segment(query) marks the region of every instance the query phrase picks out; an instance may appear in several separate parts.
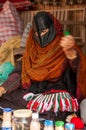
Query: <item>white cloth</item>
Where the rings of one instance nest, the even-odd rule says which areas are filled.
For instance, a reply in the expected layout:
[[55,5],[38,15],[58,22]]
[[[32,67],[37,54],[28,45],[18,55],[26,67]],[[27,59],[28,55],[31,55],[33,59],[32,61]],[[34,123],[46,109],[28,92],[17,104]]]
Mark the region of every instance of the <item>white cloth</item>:
[[86,98],[82,100],[80,104],[80,109],[81,117],[85,124],[86,124]]

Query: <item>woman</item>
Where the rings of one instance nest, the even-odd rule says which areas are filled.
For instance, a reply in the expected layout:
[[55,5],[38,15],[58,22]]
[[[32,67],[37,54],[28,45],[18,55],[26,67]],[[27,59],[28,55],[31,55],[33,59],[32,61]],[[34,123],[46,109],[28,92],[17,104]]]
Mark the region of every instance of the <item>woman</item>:
[[[86,96],[86,92],[85,88],[86,82],[84,79],[86,76],[84,73],[86,72],[86,66],[84,58],[85,58],[80,50],[75,43],[74,38],[71,36],[64,36],[62,27],[60,23],[50,14],[46,12],[39,12],[34,16],[32,26],[27,39],[25,52],[22,58],[22,62],[19,67],[16,68],[15,72],[11,74],[7,81],[3,83],[1,87],[2,91],[1,95],[0,104],[3,107],[10,107],[14,109],[24,108],[28,107],[28,109],[42,113],[47,114],[48,112],[49,118],[59,118],[62,117],[62,119],[70,112],[77,112],[78,110],[78,105],[77,98],[79,102],[81,96],[82,98]],[[55,117],[52,117],[52,111],[55,115]],[[20,67],[22,63],[22,68],[20,69]],[[58,113],[57,117],[56,117],[56,113]],[[61,113],[60,117],[59,113]],[[48,118],[47,115],[46,118]],[[19,69],[21,70],[20,72]]]

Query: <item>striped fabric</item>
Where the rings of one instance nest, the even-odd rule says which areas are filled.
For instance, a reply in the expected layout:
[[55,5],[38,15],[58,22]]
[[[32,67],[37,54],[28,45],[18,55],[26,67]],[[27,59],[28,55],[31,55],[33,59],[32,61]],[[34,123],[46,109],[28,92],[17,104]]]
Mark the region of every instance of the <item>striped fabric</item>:
[[40,112],[42,112],[40,113],[45,112],[51,110],[55,112],[62,111],[76,112],[78,109],[78,103],[76,98],[72,98],[68,92],[57,92],[59,93],[45,94],[47,95],[39,94],[40,95],[26,94],[24,97],[24,99],[28,101],[29,100],[28,104],[27,105],[28,109]]
[[10,2],[8,1],[3,5],[3,9],[0,13],[0,45],[3,45],[1,44],[5,42],[10,38],[14,36],[21,35],[22,35],[23,31],[23,26],[18,13],[16,10],[15,6],[12,6],[14,5]]

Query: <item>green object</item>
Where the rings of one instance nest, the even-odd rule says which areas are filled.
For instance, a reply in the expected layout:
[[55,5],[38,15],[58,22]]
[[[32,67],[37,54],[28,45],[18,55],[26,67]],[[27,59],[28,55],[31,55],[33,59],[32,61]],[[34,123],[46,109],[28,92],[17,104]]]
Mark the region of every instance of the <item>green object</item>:
[[64,34],[65,36],[70,35],[70,32],[69,31],[65,31]]
[[64,126],[64,122],[62,121],[55,121],[55,126]]
[[9,74],[11,74],[14,69],[14,66],[10,63],[12,62],[6,62],[0,65],[0,85],[1,85],[6,81],[9,76]]

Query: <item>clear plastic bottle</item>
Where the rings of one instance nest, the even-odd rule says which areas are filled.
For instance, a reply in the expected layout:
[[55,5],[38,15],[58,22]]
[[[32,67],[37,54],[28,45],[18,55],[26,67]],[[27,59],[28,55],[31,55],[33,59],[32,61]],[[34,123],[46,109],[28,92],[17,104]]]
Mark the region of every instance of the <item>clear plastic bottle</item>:
[[12,121],[11,123],[12,117],[12,109],[10,108],[4,108],[3,113],[3,119],[2,126],[2,130],[12,130]]
[[54,130],[53,123],[53,121],[51,120],[45,120],[44,125],[44,130]]
[[32,120],[30,124],[30,130],[40,130],[40,129],[41,125],[40,127],[39,117],[39,113],[32,113]]
[[72,123],[66,123],[65,126],[65,130],[74,130],[75,129],[75,125]]

